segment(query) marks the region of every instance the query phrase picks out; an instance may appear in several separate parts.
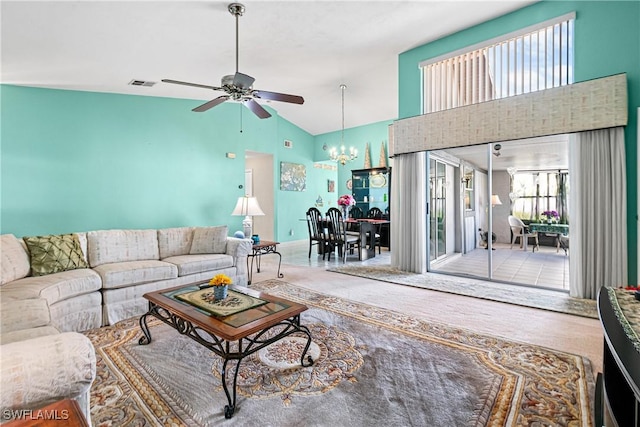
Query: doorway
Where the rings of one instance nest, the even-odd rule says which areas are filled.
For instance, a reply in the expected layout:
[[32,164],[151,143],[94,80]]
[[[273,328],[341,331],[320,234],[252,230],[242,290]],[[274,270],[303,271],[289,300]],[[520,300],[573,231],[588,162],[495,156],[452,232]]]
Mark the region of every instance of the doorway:
[[262,240],[277,241],[275,237],[275,224],[274,179],[274,166],[273,155],[266,153],[247,151],[245,153],[245,191],[252,194],[246,193],[255,197],[259,205],[265,214],[264,216],[253,216],[253,230],[254,234],[258,234]]

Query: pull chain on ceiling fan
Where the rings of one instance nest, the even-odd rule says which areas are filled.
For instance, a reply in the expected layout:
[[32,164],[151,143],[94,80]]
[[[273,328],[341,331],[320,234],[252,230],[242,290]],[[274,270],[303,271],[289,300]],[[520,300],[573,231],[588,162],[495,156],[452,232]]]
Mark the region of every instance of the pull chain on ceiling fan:
[[239,16],[242,16],[245,10],[244,4],[236,3],[231,3],[228,7],[229,12],[236,17],[236,71],[234,75],[227,75],[222,77],[221,82],[221,87],[212,86],[169,79],[163,79],[162,82],[214,90],[215,91],[224,91],[227,95],[222,95],[207,102],[193,109],[194,112],[204,112],[230,99],[234,101],[242,102],[257,116],[262,119],[271,117],[271,114],[258,103],[254,99],[261,99],[298,104],[304,104],[304,98],[300,96],[254,89],[252,86],[255,78],[239,72]]

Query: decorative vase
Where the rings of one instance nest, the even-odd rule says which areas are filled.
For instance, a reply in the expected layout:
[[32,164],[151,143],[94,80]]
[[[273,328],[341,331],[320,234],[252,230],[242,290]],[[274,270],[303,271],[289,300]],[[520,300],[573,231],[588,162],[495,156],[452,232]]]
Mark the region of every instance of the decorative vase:
[[551,218],[547,218],[547,224],[552,224],[552,219]]
[[224,285],[222,286],[214,286],[214,294],[215,300],[221,300],[226,298],[227,296],[228,289],[228,285]]
[[343,219],[347,219],[349,216],[350,206],[344,205],[342,205],[342,213]]

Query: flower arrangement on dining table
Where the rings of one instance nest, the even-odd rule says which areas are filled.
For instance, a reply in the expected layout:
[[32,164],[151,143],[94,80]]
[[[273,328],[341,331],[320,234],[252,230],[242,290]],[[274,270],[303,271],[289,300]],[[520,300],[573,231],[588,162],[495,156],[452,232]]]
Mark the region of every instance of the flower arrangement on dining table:
[[338,205],[341,206],[342,210],[342,214],[345,219],[349,216],[350,207],[356,204],[356,200],[355,199],[352,195],[348,194],[344,194],[338,198]]
[[338,198],[338,205],[343,206],[349,207],[355,205],[356,203],[355,199],[352,195],[348,194],[344,194]]
[[546,218],[547,222],[551,222],[552,220],[556,220],[556,222],[559,218],[559,215],[557,211],[553,210],[548,210],[543,212],[542,211],[542,216]]

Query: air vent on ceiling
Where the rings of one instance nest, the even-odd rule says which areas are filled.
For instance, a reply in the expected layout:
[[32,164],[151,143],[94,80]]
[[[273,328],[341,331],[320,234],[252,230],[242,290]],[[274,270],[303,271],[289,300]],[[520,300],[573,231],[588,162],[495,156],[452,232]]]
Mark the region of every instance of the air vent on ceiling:
[[156,82],[140,80],[133,79],[135,80],[132,80],[128,83],[129,85],[138,86],[152,87],[153,86],[157,83]]

